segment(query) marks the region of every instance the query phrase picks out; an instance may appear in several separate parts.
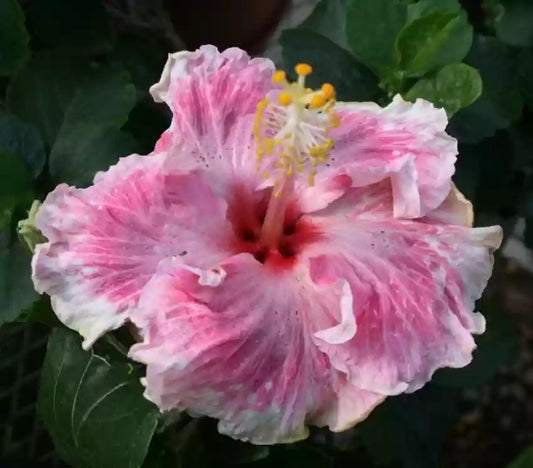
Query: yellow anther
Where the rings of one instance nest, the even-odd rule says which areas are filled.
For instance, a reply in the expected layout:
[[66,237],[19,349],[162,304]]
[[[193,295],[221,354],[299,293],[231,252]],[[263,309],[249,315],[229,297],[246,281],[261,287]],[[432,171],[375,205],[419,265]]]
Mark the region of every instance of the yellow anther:
[[305,76],[311,74],[312,72],[312,68],[309,64],[305,63],[299,63],[294,68],[297,74]]
[[332,99],[335,95],[335,90],[334,86],[329,83],[324,83],[321,88],[322,93],[327,100]]
[[286,80],[286,75],[284,71],[282,70],[276,70],[273,74],[272,79],[273,83],[280,84],[280,83],[284,83]]
[[[274,102],[265,98],[259,101],[253,123],[253,133],[256,143],[256,164],[258,173],[274,183],[274,196],[280,196],[282,189],[277,189],[286,177],[291,177],[298,173],[307,175],[309,185],[314,185],[318,167],[323,164],[327,163],[334,143],[329,134],[332,129],[340,126],[340,118],[334,110],[335,103],[335,87],[329,83],[325,83],[316,91],[305,86],[306,76],[312,73],[312,67],[306,63],[300,63],[295,66],[295,70],[298,75],[297,81],[292,83],[288,82],[285,72],[277,69],[272,75],[272,81],[284,87],[278,92]],[[262,162],[268,155],[274,156],[269,171],[262,167]]]
[[281,92],[278,96],[278,101],[280,105],[285,106],[289,106],[292,102],[292,96],[287,92]]
[[325,96],[321,93],[317,93],[312,96],[309,106],[311,108],[318,108],[324,106],[326,102],[326,100]]
[[340,120],[339,116],[335,113],[332,113],[330,117],[330,124],[332,128],[338,128],[340,125]]
[[269,154],[273,154],[274,152],[275,147],[275,143],[273,139],[271,138],[266,138],[264,142],[266,152]]

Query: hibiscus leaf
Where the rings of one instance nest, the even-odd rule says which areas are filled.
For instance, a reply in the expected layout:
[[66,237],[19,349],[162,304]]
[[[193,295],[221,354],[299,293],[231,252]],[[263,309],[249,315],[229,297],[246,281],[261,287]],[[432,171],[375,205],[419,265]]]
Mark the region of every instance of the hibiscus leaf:
[[153,151],[155,144],[165,130],[169,129],[170,123],[170,118],[168,114],[162,112],[162,108],[144,103],[139,103],[131,111],[127,122],[123,129],[133,135],[138,145],[138,151],[142,154],[147,154]]
[[461,141],[467,143],[474,143],[495,134],[497,130],[506,128],[519,119],[522,113],[523,103],[523,98],[520,91],[517,52],[494,38],[480,35],[476,35],[472,48],[465,61],[479,71],[483,82],[483,91],[481,97],[470,106],[459,111],[452,120],[448,130]]
[[[14,238],[10,235],[10,224],[8,221],[6,225],[2,226],[0,234],[0,325],[15,320],[39,297],[35,291],[31,279],[31,256],[26,248]],[[7,215],[7,221],[11,219],[11,215]]]
[[10,75],[18,70],[29,57],[29,36],[24,24],[24,15],[19,3],[17,0],[2,0],[0,3],[0,76],[5,75]]
[[344,4],[339,0],[321,0],[314,9],[310,16],[298,27],[300,28],[312,31],[326,37],[341,47],[349,50],[349,46],[347,41],[344,21],[346,13]]
[[481,95],[482,89],[482,83],[480,75],[474,68],[462,63],[446,65],[435,74],[424,78],[418,81],[405,95],[406,99],[414,102],[418,98],[426,99],[434,103],[438,107],[444,107],[450,117],[462,108],[466,107],[471,104]]
[[50,155],[50,171],[53,178],[58,182],[64,182],[81,187],[90,185],[96,172],[107,169],[111,165],[117,162],[119,158],[133,153],[138,146],[132,136],[127,133],[111,127],[103,127],[99,125],[86,123],[68,125],[69,131],[60,136]]
[[508,468],[529,468],[533,467],[533,445],[519,455],[517,459],[514,460],[511,464],[506,467]]
[[363,63],[372,68],[381,75],[387,72],[383,71],[397,66],[398,58],[394,45],[396,36],[407,21],[407,6],[396,0],[349,0],[347,4],[346,19],[346,32],[349,44],[353,52]]
[[466,13],[462,12],[460,14],[435,12],[415,20],[401,30],[396,40],[396,46],[400,59],[400,67],[406,76],[419,77],[446,64],[462,61],[472,46],[473,30],[468,22]]
[[0,152],[6,152],[18,155],[24,158],[30,168],[34,177],[37,177],[41,172],[45,164],[46,156],[43,142],[37,130],[32,126],[22,121],[14,116],[5,116],[0,118]]
[[49,295],[42,295],[25,312],[25,314],[20,318],[25,322],[39,323],[47,326],[51,328],[63,326],[55,314],[51,306]]
[[114,71],[104,71],[78,90],[66,110],[63,123],[59,131],[50,155],[49,168],[53,179],[79,185],[88,185],[97,171],[105,169],[121,157],[134,152],[135,142],[130,135],[118,130],[126,121],[129,113],[135,103],[135,88],[126,72]]
[[67,54],[57,51],[47,51],[36,56],[12,79],[7,92],[7,102],[8,110],[23,120],[32,124],[38,129],[47,144],[52,145],[63,120],[64,114],[77,88],[85,83],[92,75],[91,69],[86,60],[79,56]]
[[476,145],[459,144],[459,153],[455,168],[455,172],[453,176],[453,180],[459,190],[466,198],[474,203],[476,202],[476,196],[480,183],[480,177],[482,161],[480,157],[480,153]]
[[378,465],[387,465],[395,462],[404,468],[425,468],[439,466],[443,455],[443,445],[447,432],[455,417],[455,408],[453,397],[449,391],[429,385],[413,394],[406,394],[389,398],[372,412],[368,419],[361,423],[357,429],[368,451]]
[[146,97],[150,86],[159,81],[167,57],[163,50],[157,42],[148,38],[132,35],[124,35],[119,38],[115,47],[110,56],[110,61],[114,67],[120,70],[125,70],[129,72],[138,94],[140,98]]
[[19,317],[26,308],[30,306],[38,296],[34,290],[31,278],[31,258],[29,253],[13,234],[13,227],[14,221],[13,214],[17,209],[29,205],[33,197],[33,181],[29,168],[21,156],[10,153],[0,152],[0,325],[14,320]]
[[29,169],[23,158],[17,154],[6,152],[0,152],[0,214],[6,210],[12,211],[17,206],[24,206],[32,202],[33,196],[33,180]]
[[527,47],[533,45],[533,3],[529,0],[506,0],[504,3],[504,13],[497,18],[495,28],[497,37],[502,41],[512,46]]
[[533,48],[522,50],[519,59],[519,71],[520,87],[526,104],[530,111],[533,111]]
[[79,337],[69,330],[58,328],[51,333],[42,372],[42,379],[38,402],[38,411],[50,432],[59,453],[69,464],[78,467],[138,467],[142,465],[157,423],[158,409],[141,396],[143,391],[137,371],[129,363],[109,361],[91,351],[87,352],[82,350]]
[[31,257],[28,251],[19,242],[15,241],[10,247],[0,247],[0,325],[17,319],[27,308],[31,306],[38,296],[34,289],[31,279]]
[[129,113],[135,103],[135,89],[127,72],[110,70],[102,70],[91,80],[83,86],[79,88],[66,110],[62,127],[58,139],[66,126],[73,122],[83,121],[87,123],[95,123],[105,126],[113,126],[118,128],[126,122]]
[[109,51],[113,47],[114,35],[109,18],[100,0],[78,0],[74,1],[54,0],[34,0],[27,18],[32,30],[32,39],[39,47],[67,47],[78,52],[95,53],[101,53]]
[[312,87],[318,87],[325,82],[331,83],[336,87],[337,96],[340,100],[359,101],[371,100],[376,98],[380,92],[375,78],[369,70],[362,65],[348,52],[325,37],[313,32],[299,29],[283,31],[280,41],[283,48],[283,55],[284,67],[288,70],[292,70],[295,64],[299,62],[307,62],[313,66],[313,74],[308,77],[307,84]]
[[421,0],[421,1],[408,5],[408,21],[410,22],[431,13],[437,12],[446,13],[451,13],[455,14],[461,12],[461,6],[458,0]]

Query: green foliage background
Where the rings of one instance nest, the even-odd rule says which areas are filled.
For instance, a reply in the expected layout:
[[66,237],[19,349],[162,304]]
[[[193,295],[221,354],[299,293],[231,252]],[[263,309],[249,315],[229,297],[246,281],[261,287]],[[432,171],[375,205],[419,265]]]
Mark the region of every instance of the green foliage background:
[[[442,466],[444,442],[455,419],[455,396],[460,389],[488,382],[513,353],[514,341],[512,329],[493,301],[486,297],[479,306],[488,319],[487,333],[479,338],[473,364],[465,369],[438,371],[432,383],[414,394],[391,398],[355,429],[339,437],[317,429],[308,441],[288,446],[256,447],[218,436],[213,421],[172,414],[160,416],[155,407],[143,398],[139,377],[144,372],[125,358],[121,332],[106,336],[89,354],[81,350],[79,338],[55,320],[48,301],[34,293],[30,278],[30,254],[16,237],[16,227],[36,198],[42,200],[57,183],[87,186],[95,174],[126,154],[149,152],[169,121],[169,115],[147,97],[148,86],[158,80],[170,44],[137,31],[117,31],[99,0],[34,0],[24,12],[17,0],[0,0],[0,322],[39,321],[55,328],[49,340],[38,407],[61,456],[74,467],[204,467],[244,464],[251,467],[284,466],[296,467],[389,466],[428,468]],[[479,224],[500,222],[507,226],[519,217],[526,218],[525,243],[533,248],[533,2],[526,0],[484,0],[481,15],[469,15],[457,0],[321,0],[309,18],[299,27],[282,32],[283,66],[290,71],[296,62],[310,62],[315,69],[309,84],[334,83],[340,100],[389,102],[396,93],[411,101],[421,97],[445,108],[451,120],[448,131],[461,142],[455,182],[477,209]],[[533,466],[531,449],[515,461],[509,468]]]

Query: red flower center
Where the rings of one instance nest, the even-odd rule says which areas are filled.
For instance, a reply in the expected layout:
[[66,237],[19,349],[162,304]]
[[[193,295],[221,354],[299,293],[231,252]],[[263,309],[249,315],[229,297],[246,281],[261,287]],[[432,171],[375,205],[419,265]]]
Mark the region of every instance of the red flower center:
[[290,200],[285,208],[282,220],[282,225],[277,234],[266,241],[262,235],[267,212],[267,208],[272,195],[272,189],[267,189],[259,193],[251,194],[242,188],[237,188],[230,199],[228,209],[228,219],[232,223],[235,236],[231,243],[234,247],[236,253],[250,253],[260,262],[272,268],[290,268],[295,262],[305,247],[319,239],[321,234],[317,228],[303,217],[294,200]]

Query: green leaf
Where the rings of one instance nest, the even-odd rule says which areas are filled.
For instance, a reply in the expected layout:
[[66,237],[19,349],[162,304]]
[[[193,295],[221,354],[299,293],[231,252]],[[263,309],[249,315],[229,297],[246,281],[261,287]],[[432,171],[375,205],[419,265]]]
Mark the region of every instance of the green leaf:
[[162,112],[160,107],[143,103],[140,103],[135,106],[130,113],[128,120],[123,129],[132,134],[138,144],[137,152],[140,154],[147,154],[154,150],[155,144],[165,130],[169,128],[170,124],[170,118],[168,114]]
[[461,6],[458,0],[421,0],[421,1],[408,5],[408,20],[409,22],[434,12],[449,13],[457,14],[461,12]]
[[118,130],[126,121],[129,113],[135,103],[135,87],[131,84],[128,73],[115,71],[104,71],[78,90],[66,110],[63,123],[51,152],[49,164],[50,173],[55,180],[80,185],[88,185],[97,171],[105,169],[121,157],[133,152],[135,148],[135,142],[131,136]]
[[45,164],[46,156],[43,142],[37,130],[32,126],[13,116],[0,117],[0,152],[8,152],[23,157],[30,168],[34,177],[37,177],[42,171]]
[[128,115],[135,103],[135,89],[127,72],[103,70],[90,81],[83,86],[79,88],[66,110],[62,127],[59,133],[63,132],[63,127],[73,122],[79,122],[99,124],[103,126],[109,126],[120,127],[127,121]]
[[518,85],[519,80],[518,57],[516,51],[502,44],[496,38],[477,35],[471,51],[467,58],[466,62],[477,69],[481,75],[484,86],[483,96],[495,104],[500,114],[511,122],[517,120],[522,114],[523,102]]
[[110,61],[117,69],[128,71],[140,97],[146,96],[150,87],[159,80],[162,71],[167,57],[161,47],[154,41],[148,38],[131,35],[121,35],[110,57]]
[[506,0],[503,5],[504,9],[504,14],[499,17],[496,22],[495,27],[497,37],[502,41],[512,46],[527,47],[533,45],[533,3],[529,0]]
[[38,298],[38,294],[35,292],[31,278],[31,256],[27,250],[16,239],[11,243],[10,227],[9,222],[3,226],[0,233],[2,240],[0,243],[0,325],[15,320]]
[[462,61],[472,46],[473,31],[464,12],[460,14],[436,12],[415,20],[401,30],[396,40],[396,46],[400,59],[400,67],[407,76],[417,77],[422,76],[426,73],[447,64]]
[[476,200],[477,192],[480,182],[481,162],[480,154],[477,147],[472,145],[459,144],[459,153],[456,165],[455,173],[453,176],[453,181],[464,196],[475,204]]
[[50,48],[59,47],[67,47],[78,52],[93,53],[103,53],[109,51],[113,45],[114,35],[108,16],[100,0],[78,0],[74,1],[54,0],[34,0],[28,18],[32,30],[33,38],[39,46]]
[[516,459],[506,468],[533,468],[533,445],[527,449]]
[[21,156],[10,153],[0,152],[0,213],[6,210],[12,210],[14,207],[29,204],[33,198],[33,180],[27,164]]
[[56,448],[61,456],[70,464],[76,467],[103,467],[124,468],[141,467],[157,423],[158,409],[142,396],[143,391],[137,370],[127,363],[109,361],[91,351],[86,352],[81,349],[79,336],[65,329],[57,328],[51,334],[42,371],[42,379],[38,402],[38,411],[52,436]]
[[533,48],[529,49],[526,49],[522,51],[518,58],[519,64],[519,74],[520,86],[525,103],[529,110],[533,112]]
[[117,162],[119,158],[134,153],[137,145],[132,136],[127,133],[112,127],[102,127],[98,125],[81,123],[77,125],[70,125],[66,127],[79,133],[65,133],[61,135],[50,156],[50,173],[55,180],[64,182],[81,187],[90,185],[96,172],[106,169]]
[[[511,138],[513,146],[514,158],[514,169],[520,171],[527,173],[531,173],[533,170],[533,122],[526,120],[522,120],[515,124],[509,128],[509,135]],[[533,207],[530,214],[530,216],[533,216]],[[531,191],[533,194],[533,189]]]
[[39,323],[47,326],[51,328],[63,326],[55,314],[51,306],[49,295],[43,295],[31,305],[22,318],[26,322]]
[[27,250],[19,243],[15,241],[13,245],[0,247],[0,325],[16,319],[40,296],[35,292],[31,278],[31,256]]
[[449,131],[460,140],[464,142],[472,143],[495,134],[497,130],[506,128],[519,119],[522,113],[523,99],[520,91],[517,54],[514,50],[492,37],[476,35],[472,48],[465,62],[479,70],[483,83],[483,91],[481,97],[470,106],[459,111],[452,120]]
[[27,210],[27,217],[19,220],[17,223],[17,234],[20,242],[27,247],[30,252],[33,253],[37,245],[46,242],[46,238],[36,226],[36,216],[42,204],[39,200],[34,200],[29,210]]
[[441,369],[436,372],[432,380],[434,384],[450,387],[472,387],[484,384],[492,379],[500,368],[511,360],[516,349],[517,337],[509,321],[502,310],[499,310],[497,305],[485,300],[479,308],[485,316],[487,323],[485,333],[476,337],[477,347],[473,354],[473,360],[468,366],[458,369]]
[[374,410],[368,418],[358,426],[363,442],[373,458],[379,464],[387,465],[398,461],[403,468],[424,468],[440,466],[442,459],[443,444],[448,430],[454,419],[454,407],[453,398],[449,391],[434,387],[429,385],[413,394],[400,395],[388,399]]
[[51,51],[42,53],[34,57],[12,80],[8,89],[7,98],[8,110],[23,120],[32,124],[39,130],[46,143],[52,145],[63,120],[64,114],[77,88],[85,83],[92,76],[92,71],[85,59],[79,56],[67,54],[59,51]]
[[516,175],[514,171],[514,158],[513,143],[508,132],[499,132],[494,136],[486,139],[475,145],[463,144],[460,148],[457,171],[458,175],[462,170],[462,162],[465,157],[471,158],[478,168],[477,187],[474,195],[469,197],[476,208],[477,212],[490,213],[494,215],[507,216],[516,213],[522,189],[517,183]]
[[395,49],[395,40],[397,35],[407,21],[407,6],[395,0],[348,0],[346,16],[346,32],[348,41],[356,57],[381,75],[387,74],[386,70],[396,65],[398,61],[397,53]]
[[5,75],[11,75],[19,69],[29,57],[29,36],[24,24],[24,15],[19,3],[17,0],[0,0],[0,76]]
[[437,73],[430,77],[424,78],[418,81],[406,94],[407,99],[414,102],[418,98],[422,98],[433,102],[436,106],[445,108],[449,117],[456,113],[460,109],[466,107],[471,104],[481,95],[482,89],[482,83],[481,78],[477,70],[465,64],[460,63],[447,65],[440,69]]
[[307,85],[315,88],[326,82],[332,83],[336,87],[337,96],[340,100],[355,101],[374,100],[380,93],[375,78],[370,71],[356,61],[351,54],[328,39],[313,32],[299,29],[285,30],[281,35],[280,42],[283,48],[283,60],[285,69],[292,70],[295,64],[299,62],[305,62],[313,65],[313,74],[308,77]]
[[346,9],[341,0],[321,0],[317,5],[311,14],[299,27],[316,33],[326,37],[341,47],[349,50],[349,46],[347,41],[345,29],[345,21]]

